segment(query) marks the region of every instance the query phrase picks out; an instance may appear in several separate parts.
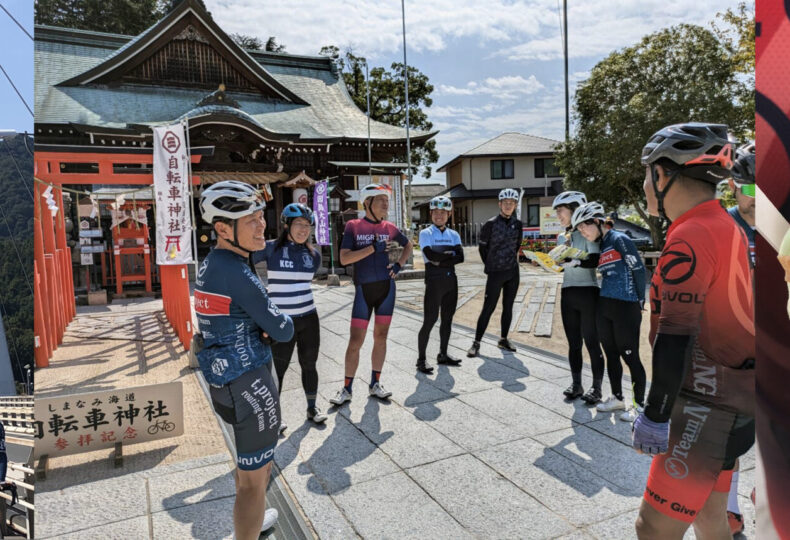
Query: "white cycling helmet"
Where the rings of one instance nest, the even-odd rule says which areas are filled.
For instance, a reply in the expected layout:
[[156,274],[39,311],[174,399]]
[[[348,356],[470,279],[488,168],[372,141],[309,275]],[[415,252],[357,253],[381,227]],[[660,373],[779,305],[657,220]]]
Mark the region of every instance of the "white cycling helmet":
[[584,193],[577,191],[564,191],[555,197],[552,205],[552,209],[556,209],[559,205],[565,205],[572,209],[574,209],[573,205],[580,206],[588,202]]
[[210,224],[218,218],[224,218],[235,220],[258,211],[265,209],[266,205],[261,192],[252,185],[240,181],[228,180],[216,183],[205,189],[200,195],[200,207],[202,219]]
[[571,220],[571,226],[575,231],[579,224],[591,219],[599,219],[603,221],[606,218],[603,206],[600,203],[593,201],[580,205],[573,213]]
[[512,188],[505,188],[500,191],[498,195],[498,200],[501,201],[505,199],[512,199],[518,202],[519,196],[518,191]]
[[372,183],[365,186],[360,190],[359,195],[359,199],[362,204],[366,199],[380,195],[386,195],[391,198],[391,191],[389,187],[385,185]]
[[429,206],[429,210],[435,210],[435,209],[451,211],[452,209],[452,203],[451,199],[445,196],[436,196],[430,200]]

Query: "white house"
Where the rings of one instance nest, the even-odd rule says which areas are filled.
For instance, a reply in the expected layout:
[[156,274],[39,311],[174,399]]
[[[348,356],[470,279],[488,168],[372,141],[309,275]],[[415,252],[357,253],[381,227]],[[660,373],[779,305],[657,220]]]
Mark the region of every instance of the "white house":
[[438,172],[446,172],[447,188],[443,193],[454,201],[454,223],[481,223],[498,213],[497,196],[500,190],[507,187],[518,189],[525,188],[521,216],[525,227],[538,227],[540,223],[540,207],[550,207],[554,196],[561,192],[563,179],[554,163],[554,151],[560,141],[520,133],[510,132],[500,135],[456,157],[438,168]]

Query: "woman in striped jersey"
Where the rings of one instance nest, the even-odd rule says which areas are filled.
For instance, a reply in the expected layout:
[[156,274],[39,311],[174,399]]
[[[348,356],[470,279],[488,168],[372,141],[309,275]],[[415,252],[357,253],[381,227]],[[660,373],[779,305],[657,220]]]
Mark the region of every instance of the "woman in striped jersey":
[[[293,203],[284,207],[280,220],[284,226],[283,231],[279,238],[267,242],[265,249],[253,255],[253,262],[267,261],[267,268],[269,297],[283,313],[288,314],[294,321],[294,336],[289,342],[275,343],[271,347],[280,390],[295,347],[301,368],[302,385],[307,399],[307,419],[322,424],[327,418],[316,405],[318,378],[316,366],[320,341],[320,325],[311,290],[311,280],[321,264],[321,253],[311,245],[310,238],[314,221],[313,212],[303,204]],[[280,431],[285,431],[286,425],[282,421]]]

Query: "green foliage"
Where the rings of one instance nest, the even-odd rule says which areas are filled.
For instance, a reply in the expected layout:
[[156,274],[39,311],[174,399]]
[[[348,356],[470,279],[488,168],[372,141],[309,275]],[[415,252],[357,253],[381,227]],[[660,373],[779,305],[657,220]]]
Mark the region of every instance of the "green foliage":
[[[21,380],[20,367],[28,363],[33,365],[33,298],[25,274],[32,280],[33,274],[33,202],[31,197],[33,182],[33,160],[25,145],[24,136],[20,135],[0,141],[0,189],[3,195],[0,199],[0,266],[0,299],[11,361],[17,380]],[[33,150],[33,139],[27,138],[28,149]],[[13,160],[23,175],[21,179]]]
[[42,24],[130,35],[138,35],[163,17],[169,9],[168,0],[35,0],[35,24]]
[[[380,67],[375,67],[369,70],[370,88],[370,118],[391,125],[406,127],[406,102],[403,76],[404,64],[395,62],[391,64],[390,70]],[[367,112],[367,84],[365,80],[365,69],[366,59],[355,55],[349,50],[342,57],[337,46],[324,46],[319,54],[333,58],[338,64],[343,75],[345,84],[354,102],[363,112]],[[408,70],[409,92],[409,122],[410,128],[428,131],[434,128],[424,110],[433,104],[430,96],[434,89],[427,76],[414,67],[410,65]],[[432,165],[438,161],[438,154],[435,140],[431,140],[420,147],[412,148],[411,159],[414,175],[421,166],[424,178],[430,178],[432,173]]]
[[560,147],[557,156],[557,163],[566,178],[565,188],[583,190],[589,199],[599,201],[610,208],[631,204],[650,227],[655,245],[661,245],[662,232],[658,220],[646,215],[643,187],[645,171],[640,162],[641,149],[649,136],[662,127],[670,124],[692,121],[726,123],[737,137],[743,139],[754,131],[754,103],[743,103],[742,98],[748,94],[748,83],[738,75],[732,47],[718,38],[712,31],[699,26],[683,24],[648,35],[635,45],[612,53],[594,67],[588,79],[575,92],[575,119],[578,127],[576,135]]

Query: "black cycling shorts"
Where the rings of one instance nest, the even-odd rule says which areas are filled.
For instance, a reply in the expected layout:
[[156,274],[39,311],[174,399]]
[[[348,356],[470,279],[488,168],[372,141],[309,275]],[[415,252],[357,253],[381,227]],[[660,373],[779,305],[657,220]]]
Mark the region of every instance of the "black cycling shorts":
[[237,467],[242,470],[257,470],[272,460],[279,435],[279,428],[281,421],[279,395],[276,381],[271,374],[271,362],[247,372],[221,387],[210,386],[210,393],[215,410],[223,420],[233,427],[237,454]]

